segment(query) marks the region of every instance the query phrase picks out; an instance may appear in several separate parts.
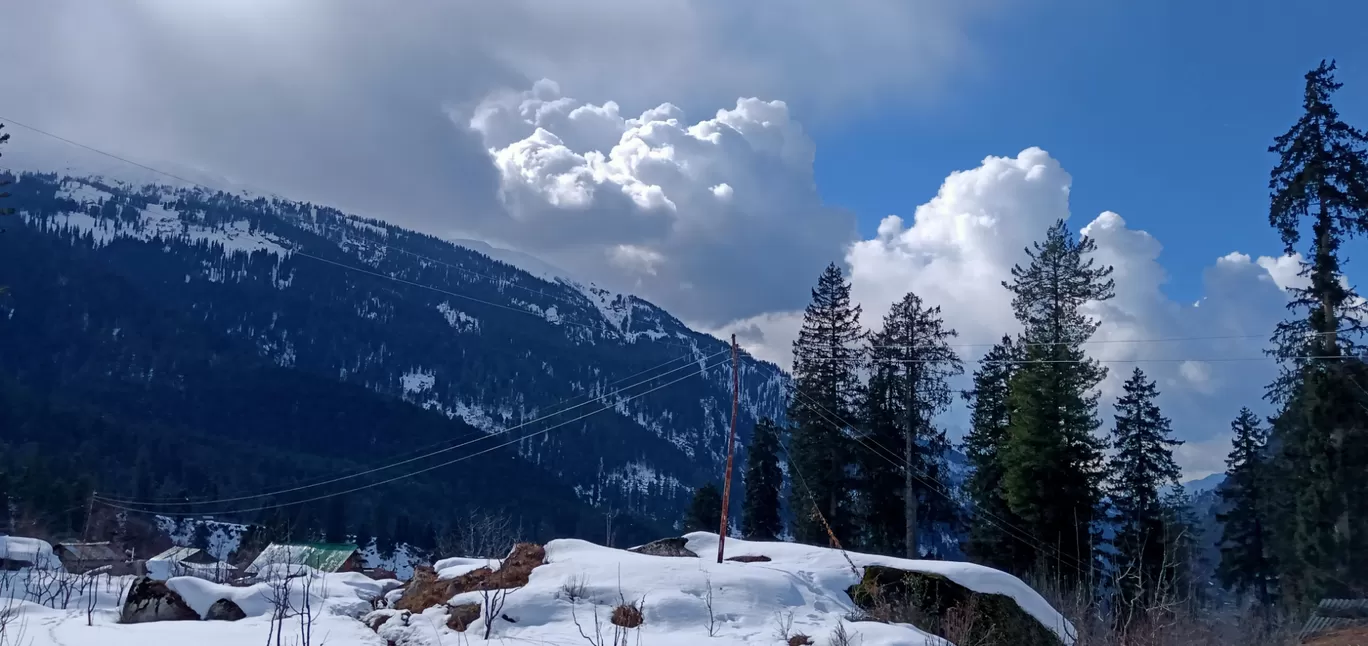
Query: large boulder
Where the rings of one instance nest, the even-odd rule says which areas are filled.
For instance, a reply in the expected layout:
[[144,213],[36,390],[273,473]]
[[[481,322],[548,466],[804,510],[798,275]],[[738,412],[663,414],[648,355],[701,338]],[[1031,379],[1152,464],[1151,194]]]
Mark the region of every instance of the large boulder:
[[628,551],[647,555],[667,557],[688,557],[697,558],[699,555],[686,548],[687,538],[680,537],[660,539],[644,545],[629,549]]
[[219,599],[212,604],[204,616],[204,620],[221,621],[237,621],[246,618],[245,612],[234,601],[227,599]]
[[847,591],[868,620],[910,624],[926,632],[945,638],[953,643],[981,646],[1064,646],[1058,635],[1027,612],[1010,596],[975,592],[942,576],[930,573],[905,571],[883,566],[868,566],[861,581]]
[[120,614],[120,622],[127,624],[167,621],[191,621],[200,619],[199,615],[180,596],[163,582],[143,577],[134,582],[128,593]]

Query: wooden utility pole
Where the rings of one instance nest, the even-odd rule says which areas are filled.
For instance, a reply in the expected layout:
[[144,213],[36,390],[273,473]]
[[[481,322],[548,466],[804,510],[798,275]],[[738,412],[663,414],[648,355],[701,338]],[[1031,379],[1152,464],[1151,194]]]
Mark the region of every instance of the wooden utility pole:
[[724,559],[724,547],[728,526],[728,513],[732,478],[734,449],[739,402],[739,368],[738,349],[734,333],[731,338],[733,385],[733,397],[730,430],[727,447],[726,471],[724,478],[717,562],[722,563]]

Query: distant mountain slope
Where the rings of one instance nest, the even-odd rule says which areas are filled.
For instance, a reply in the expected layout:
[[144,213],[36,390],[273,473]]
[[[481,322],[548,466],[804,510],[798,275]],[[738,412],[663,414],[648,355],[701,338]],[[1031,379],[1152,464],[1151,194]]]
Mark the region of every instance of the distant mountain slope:
[[[166,356],[164,345],[197,344],[211,365],[221,344],[237,345],[277,368],[325,383],[345,383],[408,402],[492,434],[526,423],[510,439],[595,411],[597,402],[540,422],[563,402],[579,405],[600,396],[612,409],[517,443],[517,455],[570,486],[582,502],[672,522],[680,516],[692,487],[720,475],[731,406],[726,343],[688,328],[665,311],[641,299],[560,278],[550,280],[440,239],[306,203],[163,186],[131,186],[108,180],[25,173],[9,188],[26,228],[0,239],[5,275],[13,290],[0,301],[0,332],[8,341],[0,358],[7,373],[57,389],[77,390],[91,383],[182,389],[187,401],[224,395],[223,385],[182,373],[183,362]],[[782,417],[787,376],[777,366],[743,357],[741,440],[759,416]],[[169,312],[165,320],[129,320],[86,272],[64,276],[60,267],[77,259],[117,279],[150,307]],[[361,446],[345,447],[354,456],[412,443],[411,429],[382,423]],[[126,342],[128,329],[160,326],[160,335],[139,335],[151,348]],[[59,309],[76,329],[59,333],[44,326]],[[277,442],[334,454],[340,449],[278,436]],[[233,421],[204,418],[178,420],[205,429],[221,429]],[[259,401],[243,400],[239,412],[278,405],[263,391]],[[40,267],[56,274],[55,285],[32,274]],[[200,331],[190,335],[175,317],[194,322]],[[646,394],[646,390],[681,377],[685,380]]]

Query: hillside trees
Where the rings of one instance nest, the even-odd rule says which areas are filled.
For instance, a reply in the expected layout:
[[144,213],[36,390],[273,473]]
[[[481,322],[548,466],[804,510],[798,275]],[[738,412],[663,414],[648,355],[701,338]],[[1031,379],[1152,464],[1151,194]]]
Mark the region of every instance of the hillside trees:
[[1343,122],[1329,99],[1341,86],[1334,78],[1335,64],[1324,62],[1306,74],[1302,117],[1268,149],[1280,157],[1270,176],[1270,225],[1279,232],[1287,253],[1295,252],[1307,227],[1310,232],[1302,273],[1310,285],[1293,289],[1292,318],[1278,326],[1273,339],[1284,370],[1268,391],[1269,399],[1281,406],[1271,432],[1279,451],[1273,464],[1282,494],[1277,502],[1283,589],[1305,603],[1327,595],[1361,592],[1368,577],[1368,478],[1363,478],[1363,465],[1368,462],[1368,410],[1364,406],[1368,371],[1361,360],[1357,338],[1362,329],[1363,303],[1342,276],[1341,245],[1368,230],[1368,136]]
[[684,522],[684,532],[702,531],[714,532],[719,529],[721,521],[722,498],[720,490],[716,484],[710,482],[696,489],[687,512]]
[[853,527],[852,464],[854,457],[847,425],[854,415],[861,386],[856,370],[863,354],[859,344],[865,336],[859,321],[861,307],[850,302],[850,286],[834,262],[826,268],[812,292],[812,300],[806,309],[798,338],[793,345],[793,392],[787,413],[790,435],[788,448],[790,468],[799,477],[789,507],[793,516],[793,534],[799,542],[824,545],[829,540],[823,522],[823,517],[837,536],[848,535]]
[[1233,436],[1232,448],[1226,460],[1227,469],[1225,482],[1218,490],[1218,496],[1230,507],[1216,517],[1223,524],[1219,545],[1221,557],[1216,576],[1224,586],[1242,595],[1249,594],[1261,608],[1267,609],[1274,601],[1276,564],[1272,552],[1273,544],[1271,510],[1273,483],[1269,481],[1267,432],[1252,411],[1245,407],[1231,424]]
[[926,305],[916,294],[908,293],[884,317],[882,330],[871,336],[868,347],[871,375],[864,397],[864,425],[862,443],[873,446],[861,454],[862,523],[869,535],[869,547],[881,552],[901,552],[909,558],[921,558],[918,532],[936,522],[953,522],[957,515],[957,506],[945,496],[949,488],[943,483],[944,455],[950,446],[944,432],[933,421],[954,400],[948,379],[963,372],[962,364],[948,342],[957,334],[943,324],[940,308]]
[[744,495],[742,519],[742,534],[744,538],[755,540],[776,540],[782,529],[780,510],[780,498],[783,485],[783,474],[779,461],[779,429],[770,418],[762,418],[754,427],[748,451],[744,476]]
[[1076,566],[1091,554],[1093,523],[1101,496],[1102,442],[1092,434],[1099,426],[1096,387],[1106,375],[1106,369],[1085,354],[1083,346],[1099,325],[1081,311],[1086,302],[1107,300],[1115,294],[1110,267],[1097,266],[1091,256],[1096,243],[1087,237],[1076,241],[1061,219],[1048,229],[1045,239],[1027,250],[1030,263],[1012,268],[1013,281],[1003,283],[1013,293],[1012,308],[1024,329],[1020,366],[1012,377],[1009,398],[1011,414],[1005,441],[998,454],[1003,471],[1002,489],[1007,506],[1037,543],[1032,547],[1024,546],[1012,569],[1022,572],[1039,566],[1049,570],[1066,559]]

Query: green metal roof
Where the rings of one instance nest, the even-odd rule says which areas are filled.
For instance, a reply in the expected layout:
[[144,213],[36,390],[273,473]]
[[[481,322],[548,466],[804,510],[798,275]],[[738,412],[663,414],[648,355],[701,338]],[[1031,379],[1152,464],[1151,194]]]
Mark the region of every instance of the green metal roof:
[[248,572],[256,572],[269,565],[304,565],[323,572],[337,572],[353,554],[357,552],[357,546],[350,544],[307,543],[284,544],[273,543],[263,550],[248,568]]

